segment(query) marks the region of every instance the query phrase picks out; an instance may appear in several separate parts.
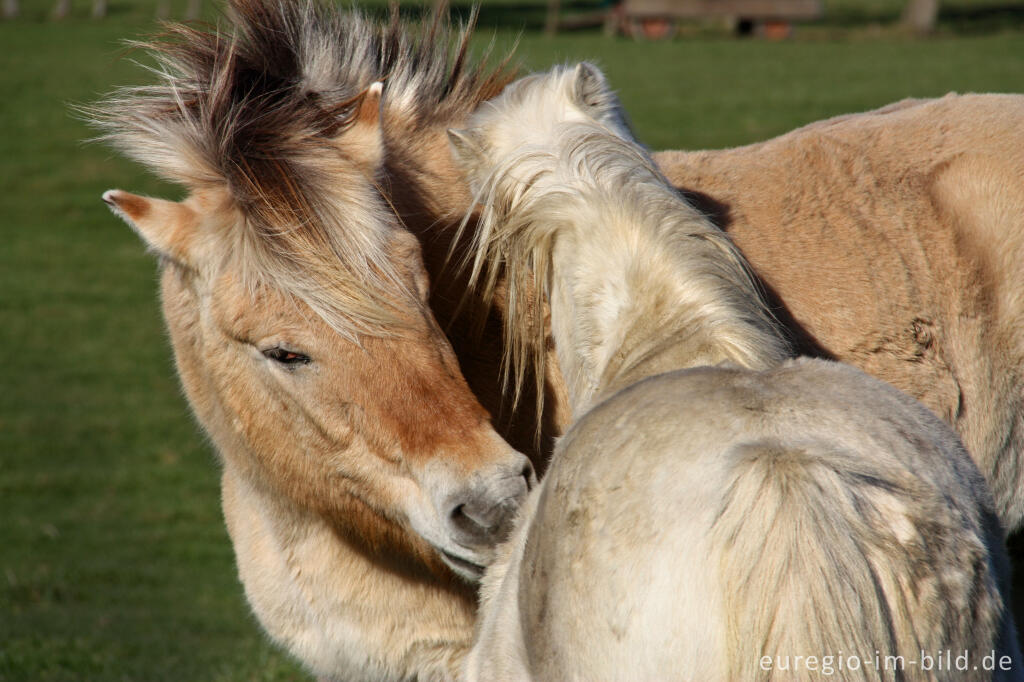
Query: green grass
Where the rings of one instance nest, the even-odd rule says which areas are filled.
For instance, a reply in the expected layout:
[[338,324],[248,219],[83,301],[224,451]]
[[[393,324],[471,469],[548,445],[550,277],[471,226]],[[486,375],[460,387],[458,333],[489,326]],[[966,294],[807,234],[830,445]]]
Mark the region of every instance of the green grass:
[[[146,75],[120,54],[119,40],[151,30],[151,11],[146,4],[114,3],[107,21],[90,21],[81,5],[73,19],[58,25],[44,21],[50,3],[25,3],[25,19],[0,24],[0,202],[0,343],[8,360],[0,379],[0,680],[306,680],[289,658],[266,642],[246,608],[219,510],[216,461],[181,397],[158,309],[154,264],[128,229],[108,213],[98,197],[108,187],[179,197],[179,193],[101,147],[80,143],[91,133],[68,113],[68,103],[91,101],[114,85],[143,81]],[[903,97],[940,95],[948,91],[1020,91],[1024,82],[1023,35],[1005,20],[994,35],[961,35],[947,24],[940,38],[914,42],[883,31],[878,38],[858,27],[897,15],[899,3],[877,0],[859,15],[852,0],[830,3],[856,27],[838,35],[826,27],[787,44],[732,40],[723,34],[657,45],[607,39],[593,33],[566,34],[552,40],[527,31],[519,49],[530,68],[589,57],[603,66],[623,97],[641,138],[655,148],[728,146],[762,139],[821,117],[878,106]],[[511,12],[489,2],[485,16],[507,45],[518,28]]]
[[98,198],[104,189],[119,185],[149,193],[176,193],[101,147],[81,143],[91,133],[68,113],[68,102],[88,102],[115,84],[140,79],[139,68],[121,58],[118,41],[146,28],[115,15],[105,22],[75,21],[60,25],[23,21],[0,25],[2,102],[0,108],[0,185],[3,189],[0,258],[0,337],[12,360],[0,374],[0,660],[0,680],[306,680],[289,658],[266,642],[248,612],[234,572],[233,556],[219,510],[217,465],[180,395],[158,308],[154,264],[125,225],[112,217]]

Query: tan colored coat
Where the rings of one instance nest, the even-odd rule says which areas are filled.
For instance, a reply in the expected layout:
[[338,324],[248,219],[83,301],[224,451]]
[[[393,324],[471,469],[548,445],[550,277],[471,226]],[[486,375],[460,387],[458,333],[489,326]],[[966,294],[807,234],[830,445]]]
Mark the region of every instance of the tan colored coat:
[[951,95],[935,100],[907,100],[876,111],[818,122],[766,142],[726,151],[662,152],[654,157],[668,178],[731,235],[779,305],[777,313],[805,350],[849,362],[911,394],[955,427],[991,485],[1001,520],[1011,530],[1019,527],[1024,513],[1024,470],[1022,466],[1024,339],[1024,97],[1015,95]]

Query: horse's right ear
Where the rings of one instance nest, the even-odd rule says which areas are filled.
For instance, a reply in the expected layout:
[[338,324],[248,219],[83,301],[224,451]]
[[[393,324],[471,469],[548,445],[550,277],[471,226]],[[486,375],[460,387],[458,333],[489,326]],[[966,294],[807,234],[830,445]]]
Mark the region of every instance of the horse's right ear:
[[109,190],[101,196],[114,213],[126,221],[139,235],[150,249],[165,257],[189,267],[193,266],[191,254],[198,229],[199,217],[193,209],[181,203],[136,195],[119,190]]
[[447,132],[450,144],[457,160],[465,164],[471,164],[483,154],[481,139],[474,131],[468,129],[464,130],[448,129]]
[[618,102],[604,75],[598,67],[588,62],[581,62],[575,68],[572,80],[572,95],[577,104],[596,118],[613,113],[618,108]]

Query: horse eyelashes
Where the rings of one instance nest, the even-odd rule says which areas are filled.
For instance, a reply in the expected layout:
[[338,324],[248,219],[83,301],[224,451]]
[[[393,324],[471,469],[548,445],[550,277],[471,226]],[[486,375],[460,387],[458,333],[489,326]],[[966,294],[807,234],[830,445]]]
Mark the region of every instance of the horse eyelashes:
[[261,352],[265,357],[286,366],[292,367],[296,366],[309,364],[312,359],[303,354],[292,351],[279,347],[275,347]]

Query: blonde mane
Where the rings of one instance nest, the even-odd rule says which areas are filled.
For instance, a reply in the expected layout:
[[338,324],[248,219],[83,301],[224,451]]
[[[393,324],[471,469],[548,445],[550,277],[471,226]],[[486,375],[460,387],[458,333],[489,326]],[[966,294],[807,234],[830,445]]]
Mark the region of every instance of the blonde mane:
[[495,95],[512,77],[505,60],[496,68],[466,63],[476,13],[462,29],[453,29],[441,11],[420,29],[411,29],[394,13],[390,24],[378,24],[355,12],[342,14],[309,0],[232,0],[227,26],[201,29],[179,24],[167,25],[166,35],[133,46],[147,50],[156,62],[157,85],[123,88],[84,113],[103,132],[99,137],[167,179],[196,192],[207,190],[226,192],[243,225],[215,245],[222,259],[231,258],[251,284],[266,283],[307,303],[334,328],[352,338],[361,333],[385,334],[399,323],[393,306],[398,279],[386,254],[389,229],[399,225],[377,180],[380,156],[366,161],[365,140],[345,138],[354,126],[361,103],[372,83],[383,82],[383,106],[418,127],[471,110],[481,101]]
[[[481,287],[484,299],[491,302],[502,288],[506,306],[506,364],[514,367],[516,387],[521,387],[527,365],[532,363],[539,383],[544,377],[547,326],[544,306],[537,303],[535,292],[539,290],[545,302],[551,290],[552,255],[559,240],[614,239],[622,250],[632,249],[646,252],[674,286],[633,294],[647,297],[646,310],[659,310],[658,326],[666,329],[695,327],[714,338],[723,356],[741,366],[759,368],[774,366],[792,354],[744,259],[730,239],[672,189],[647,154],[628,134],[613,94],[598,88],[583,106],[593,108],[583,117],[570,115],[557,121],[537,121],[535,129],[547,129],[539,142],[509,147],[507,153],[494,152],[495,128],[510,109],[536,109],[538,116],[552,116],[539,101],[568,86],[550,84],[573,77],[571,69],[560,69],[552,75],[523,79],[476,113],[464,134],[489,169],[475,190],[481,210],[470,255],[472,280]],[[596,296],[582,305],[596,308],[607,304],[607,296]],[[594,329],[589,336],[597,339],[616,332]],[[594,225],[606,225],[600,235]]]

